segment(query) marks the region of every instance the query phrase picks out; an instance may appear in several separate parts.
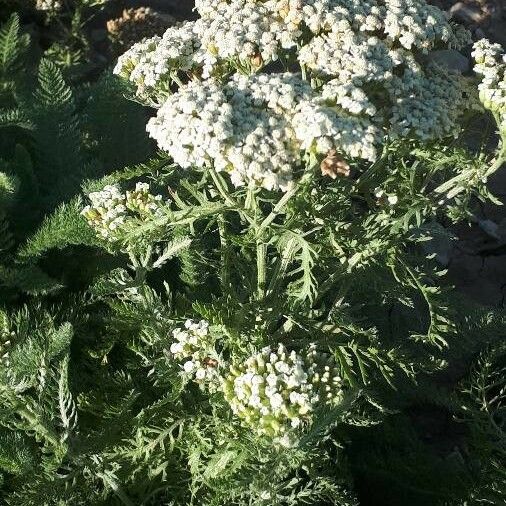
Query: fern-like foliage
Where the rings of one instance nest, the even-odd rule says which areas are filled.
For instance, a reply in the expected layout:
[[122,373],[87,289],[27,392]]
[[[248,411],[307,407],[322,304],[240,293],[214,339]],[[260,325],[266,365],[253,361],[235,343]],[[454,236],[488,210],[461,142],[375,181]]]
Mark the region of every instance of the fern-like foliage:
[[21,69],[21,59],[29,44],[29,39],[28,35],[20,33],[20,23],[19,16],[13,12],[8,21],[0,28],[0,78],[5,82],[11,82],[12,77]]
[[48,60],[42,60],[39,67],[38,80],[38,86],[34,93],[31,112],[35,128],[32,134],[36,145],[38,165],[37,176],[41,185],[41,199],[49,206],[71,196],[78,188],[84,172],[83,159],[81,149],[80,134],[73,95],[71,90],[65,82],[61,72],[56,65]]
[[45,220],[39,229],[22,247],[19,252],[19,256],[24,259],[36,259],[52,249],[62,249],[72,245],[87,245],[92,246],[100,244],[96,237],[91,231],[80,214],[84,203],[80,197],[77,197],[66,204],[62,204],[54,213]]
[[2,410],[0,422],[6,429],[17,430],[30,435],[46,448],[47,453],[54,455],[57,463],[67,451],[66,442],[70,421],[75,416],[68,388],[67,358],[72,334],[72,327],[67,323],[57,328],[53,328],[51,318],[43,314],[30,320],[31,316],[26,309],[12,317],[9,329],[14,342],[0,367]]
[[28,130],[34,128],[30,120],[27,116],[26,113],[19,109],[8,109],[6,110],[0,110],[0,128],[15,127],[23,128]]
[[482,353],[472,368],[470,376],[463,386],[463,405],[459,417],[461,421],[465,421],[471,434],[470,443],[471,455],[477,460],[472,463],[476,466],[473,470],[473,481],[468,497],[458,504],[476,505],[481,504],[494,505],[504,503],[506,499],[506,472],[504,466],[506,458],[506,344],[502,340],[495,343]]

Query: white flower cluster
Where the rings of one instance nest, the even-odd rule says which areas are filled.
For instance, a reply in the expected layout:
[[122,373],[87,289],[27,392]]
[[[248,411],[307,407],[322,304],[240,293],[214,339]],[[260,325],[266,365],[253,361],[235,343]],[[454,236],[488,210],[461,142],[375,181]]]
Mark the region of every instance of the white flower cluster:
[[389,39],[399,41],[402,46],[409,50],[415,47],[425,51],[434,47],[437,42],[447,43],[450,47],[460,48],[471,42],[469,33],[449,23],[449,16],[443,11],[435,6],[427,4],[426,0],[385,0],[386,14],[384,21],[384,31]]
[[60,10],[62,6],[62,4],[60,0],[36,0],[36,4],[35,6],[36,10],[50,12],[52,12]]
[[342,30],[336,29],[329,33],[314,38],[306,45],[299,50],[298,57],[300,64],[328,77],[335,77],[342,83],[355,83],[359,85],[371,81],[383,81],[391,77],[394,64],[390,55],[388,46],[377,37],[354,32],[351,28],[347,27]]
[[267,62],[277,60],[280,49],[288,49],[295,46],[297,37],[301,35],[293,23],[288,22],[288,13],[284,16],[277,10],[279,1],[257,2],[253,0],[235,0],[233,1],[197,2],[197,7],[202,17],[194,22],[186,22],[178,26],[169,28],[162,37],[155,37],[136,44],[118,59],[114,72],[132,81],[137,86],[137,94],[142,97],[159,99],[169,92],[171,83],[178,82],[178,73],[182,72],[191,75],[200,75],[204,78],[209,78],[213,73],[216,66],[229,60],[235,60],[258,67]]
[[93,192],[88,195],[92,205],[86,206],[81,213],[96,232],[105,239],[112,242],[116,241],[123,227],[132,219],[148,219],[162,214],[162,199],[160,195],[154,196],[149,191],[149,185],[145,183],[136,183],[135,190],[122,193],[118,185],[107,185],[101,191]]
[[496,116],[502,136],[506,138],[506,54],[501,45],[490,43],[487,39],[482,39],[474,44],[472,55],[476,62],[474,69],[477,73],[483,75],[479,88],[480,99],[486,109],[490,110]]
[[459,74],[448,69],[439,67],[435,64],[430,64],[425,72],[408,68],[401,77],[394,77],[387,86],[392,104],[390,122],[390,135],[396,138],[410,136],[425,140],[430,140],[458,134],[459,129],[458,120],[463,111],[464,105],[471,102],[466,93],[466,81]]
[[287,350],[284,345],[279,344],[277,349],[266,347],[239,365],[230,367],[230,373],[223,382],[224,395],[234,413],[261,435],[266,435],[281,442],[289,442],[295,429],[304,424],[310,423],[316,407],[328,403],[338,404],[343,398],[343,382],[336,370],[335,365],[326,354],[318,353],[313,345],[302,354]]
[[262,62],[274,61],[278,59],[280,50],[293,47],[301,33],[296,24],[286,21],[289,11],[289,2],[285,2],[288,7],[284,20],[282,11],[277,11],[281,6],[279,1],[233,0],[235,1],[197,2],[196,6],[206,26],[201,32],[201,38],[202,46],[207,52],[220,59],[238,59],[242,61],[247,61],[259,56]]
[[173,335],[174,341],[169,348],[170,352],[174,359],[182,363],[182,372],[198,383],[218,383],[219,378],[218,367],[219,362],[214,349],[214,341],[209,332],[209,324],[206,320],[196,321],[188,319],[185,323],[183,328],[178,328],[173,331]]
[[378,133],[371,123],[338,108],[325,105],[324,99],[296,74],[280,74],[257,74],[249,77],[236,75],[227,83],[221,86],[216,80],[192,82],[177,93],[169,97],[156,116],[149,121],[147,130],[161,148],[168,152],[181,167],[213,165],[217,170],[229,172],[233,183],[238,186],[253,181],[269,189],[287,189],[293,176],[293,172],[301,162],[304,152],[311,149],[324,154],[334,148],[351,157],[357,157],[373,160],[376,155],[374,144]]
[[161,96],[169,92],[172,81],[180,71],[189,72],[196,67],[196,54],[200,46],[193,22],[186,22],[176,27],[171,27],[164,33],[163,37],[156,36],[133,45],[124,55],[120,56],[114,69],[114,73],[121,75],[135,84],[137,88],[137,94],[142,97]]
[[[148,124],[149,135],[183,168],[213,166],[216,170],[228,172],[235,186],[255,183],[269,189],[287,190],[302,168],[306,150],[326,156],[333,150],[344,158],[374,161],[378,146],[385,137],[411,135],[426,141],[455,133],[460,116],[467,108],[462,76],[435,70],[433,64],[427,64],[419,55],[432,49],[459,47],[467,42],[468,32],[455,27],[441,10],[421,0],[209,0],[197,0],[196,8],[202,18],[169,29],[163,37],[155,37],[134,46],[118,62],[115,71],[134,82],[140,95],[160,106],[158,114]],[[293,68],[294,73],[274,74],[275,66],[266,74],[260,73],[264,66],[277,59],[300,62],[300,69]]]
[[[378,73],[388,72],[391,66],[388,56],[388,49],[398,42],[407,49],[417,48],[426,52],[438,43],[454,47],[461,47],[470,41],[466,31],[453,26],[442,11],[422,0],[218,0],[214,1],[198,0],[195,7],[202,18],[169,28],[163,37],[155,37],[135,45],[119,59],[114,72],[125,76],[135,83],[141,96],[160,82],[162,91],[166,91],[171,79],[178,71],[202,74],[204,78],[211,77],[216,66],[224,62],[234,61],[249,64],[256,68],[279,58],[281,54],[297,47],[301,47],[300,59],[311,68],[323,70],[330,74],[345,76],[354,70],[364,73],[367,68],[374,69],[370,81]],[[317,38],[306,40],[305,33],[309,29]],[[340,70],[344,62],[346,69]],[[374,32],[374,36],[365,35]]]

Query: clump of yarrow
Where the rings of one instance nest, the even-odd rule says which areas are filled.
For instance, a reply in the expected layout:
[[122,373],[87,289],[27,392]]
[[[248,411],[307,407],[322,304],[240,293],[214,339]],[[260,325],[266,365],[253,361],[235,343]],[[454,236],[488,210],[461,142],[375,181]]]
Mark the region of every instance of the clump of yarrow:
[[122,232],[134,221],[151,219],[163,214],[163,200],[161,195],[154,195],[150,193],[148,183],[137,183],[134,190],[122,192],[118,185],[107,185],[100,191],[89,193],[88,198],[92,202],[81,211],[82,215],[99,236],[110,242],[115,242],[120,237]]
[[[452,22],[444,12],[422,0],[369,0],[365,1],[319,0],[230,0],[209,2],[197,1],[196,6],[200,19],[169,28],[162,37],[156,36],[135,45],[118,60],[114,71],[134,83],[138,97],[159,108],[158,113],[148,124],[148,133],[182,168],[207,167],[228,173],[236,187],[253,183],[266,188],[286,190],[306,167],[307,153],[324,158],[332,149],[350,161],[374,161],[384,141],[389,138],[408,137],[427,141],[458,133],[460,116],[469,108],[467,78],[451,70],[439,68],[430,58],[430,51],[441,49],[460,49],[470,41],[469,32]],[[290,73],[276,74],[284,66],[290,68]]]
[[474,70],[483,77],[478,87],[480,99],[484,107],[492,112],[498,124],[502,138],[506,140],[506,53],[500,44],[494,44],[486,39],[482,39],[474,44],[472,55],[476,63]]
[[301,428],[310,425],[317,408],[327,405],[337,405],[342,402],[344,395],[343,382],[337,370],[335,363],[328,354],[318,352],[313,344],[302,352],[290,351],[282,344],[275,347],[266,347],[243,362],[231,365],[229,375],[223,380],[223,391],[226,399],[235,415],[260,435],[266,436],[283,445],[290,445],[295,442]]
[[169,359],[175,362],[184,376],[212,390],[219,388],[220,381],[219,368],[221,360],[215,349],[215,339],[210,331],[208,322],[204,320],[197,321],[189,319],[185,321],[184,326],[175,328],[172,333],[172,341],[169,347],[168,354]]

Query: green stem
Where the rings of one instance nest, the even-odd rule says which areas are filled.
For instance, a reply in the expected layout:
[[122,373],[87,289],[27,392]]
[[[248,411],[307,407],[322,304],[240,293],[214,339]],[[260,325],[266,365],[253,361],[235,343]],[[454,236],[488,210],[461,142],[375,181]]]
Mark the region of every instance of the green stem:
[[267,244],[259,237],[256,244],[257,268],[257,294],[259,299],[263,299],[265,297],[266,279],[267,275],[266,270]]
[[127,506],[134,506],[134,504],[128,497],[125,492],[119,484],[109,475],[105,472],[101,472],[96,475],[101,478],[113,491],[123,504]]
[[[297,193],[304,184],[312,178],[313,174],[312,167],[308,167],[308,169],[298,182],[293,185],[283,196],[274,207],[270,213],[259,225],[255,223],[255,231],[257,239],[257,254],[258,296],[262,299],[265,295],[267,271],[266,267],[267,247],[267,243],[265,240],[265,232],[275,219],[284,209],[288,203]],[[256,205],[256,200],[253,195],[253,199]],[[255,211],[259,210],[257,205]]]
[[221,246],[220,250],[221,254],[221,271],[220,280],[222,287],[223,293],[228,293],[230,288],[229,269],[230,260],[229,249],[228,241],[226,235],[226,223],[223,215],[219,215],[217,219],[220,238],[220,242]]
[[254,221],[240,204],[232,197],[228,191],[226,184],[222,177],[213,169],[210,169],[209,172],[216,188],[227,204],[231,207],[238,211],[243,218],[251,224],[249,225],[253,225],[256,223]]
[[312,176],[312,171],[308,171],[303,177],[288,190],[274,207],[271,212],[263,221],[258,229],[258,233],[263,233],[283,210],[292,197],[297,193],[301,186],[307,182]]
[[58,438],[48,429],[44,425],[39,422],[37,417],[31,412],[26,408],[19,405],[16,410],[19,416],[27,421],[31,429],[35,432],[42,438],[56,448],[60,445]]

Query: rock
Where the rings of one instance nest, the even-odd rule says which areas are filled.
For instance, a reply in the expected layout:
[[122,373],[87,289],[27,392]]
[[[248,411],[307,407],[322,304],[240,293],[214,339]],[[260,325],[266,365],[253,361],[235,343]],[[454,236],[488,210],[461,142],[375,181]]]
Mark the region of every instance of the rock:
[[500,238],[498,225],[493,221],[489,219],[479,219],[478,222],[479,227],[488,235],[493,238],[497,240],[501,239]]
[[483,21],[485,16],[481,9],[477,6],[467,4],[463,2],[458,2],[450,8],[449,12],[455,20],[470,24],[477,24]]
[[455,50],[447,49],[443,50],[439,50],[433,51],[428,55],[428,60],[438,64],[449,69],[462,73],[466,73],[470,71],[471,67],[470,60],[459,52]]

